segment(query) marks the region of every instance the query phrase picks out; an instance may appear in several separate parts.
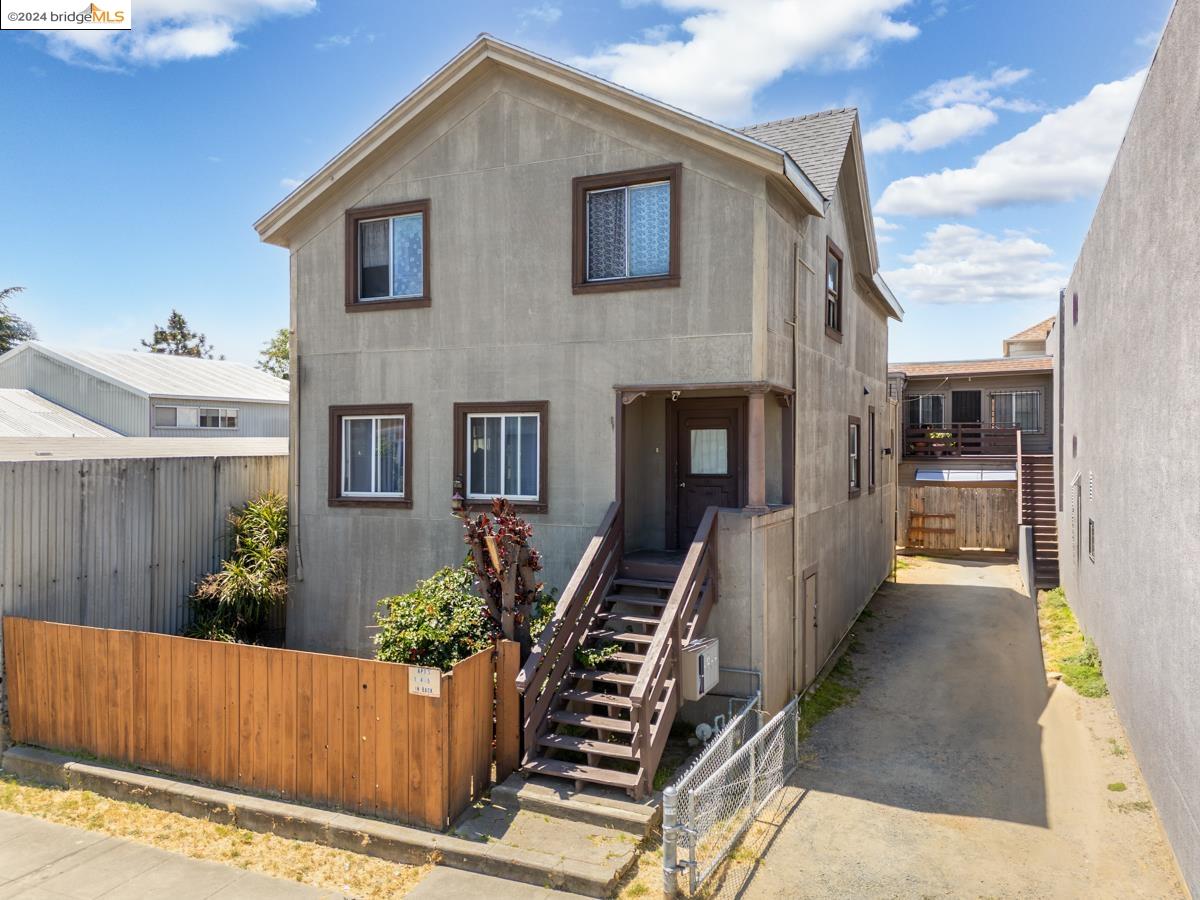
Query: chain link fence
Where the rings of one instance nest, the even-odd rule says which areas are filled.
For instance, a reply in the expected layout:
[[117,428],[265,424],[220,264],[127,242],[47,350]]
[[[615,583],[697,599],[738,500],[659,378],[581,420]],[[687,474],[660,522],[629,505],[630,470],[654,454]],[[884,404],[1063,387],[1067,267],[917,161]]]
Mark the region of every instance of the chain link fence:
[[793,773],[798,763],[798,697],[769,720],[759,709],[756,696],[715,736],[698,760],[675,784],[664,791],[664,889],[670,897],[677,888],[677,872],[686,869],[688,894],[694,894],[749,829],[762,809]]

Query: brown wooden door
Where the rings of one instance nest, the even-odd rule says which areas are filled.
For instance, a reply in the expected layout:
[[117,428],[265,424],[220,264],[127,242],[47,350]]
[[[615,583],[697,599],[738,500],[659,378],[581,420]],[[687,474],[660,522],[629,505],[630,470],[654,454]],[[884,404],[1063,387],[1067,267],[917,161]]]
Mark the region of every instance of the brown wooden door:
[[742,505],[742,486],[744,479],[742,470],[744,402],[736,399],[711,399],[675,400],[675,458],[673,467],[674,519],[673,528],[678,547],[685,548],[691,541],[708,506],[735,507]]

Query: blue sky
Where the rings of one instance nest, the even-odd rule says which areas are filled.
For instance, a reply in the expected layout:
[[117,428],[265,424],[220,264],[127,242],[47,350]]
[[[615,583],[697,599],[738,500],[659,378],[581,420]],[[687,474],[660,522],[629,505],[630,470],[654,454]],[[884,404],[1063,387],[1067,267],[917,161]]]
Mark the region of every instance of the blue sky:
[[734,126],[847,105],[858,106],[868,145],[869,181],[877,210],[883,271],[909,313],[891,335],[892,360],[998,356],[1000,339],[1052,313],[1082,238],[1170,6],[1169,0],[1134,2],[979,0],[619,0],[433,4],[286,0],[135,0],[132,33],[0,33],[0,117],[7,133],[1,145],[0,283],[26,286],[12,308],[33,322],[45,341],[70,346],[130,349],[176,306],[227,358],[251,362],[272,331],[287,323],[287,253],[259,243],[251,223],[480,32],[486,31]]

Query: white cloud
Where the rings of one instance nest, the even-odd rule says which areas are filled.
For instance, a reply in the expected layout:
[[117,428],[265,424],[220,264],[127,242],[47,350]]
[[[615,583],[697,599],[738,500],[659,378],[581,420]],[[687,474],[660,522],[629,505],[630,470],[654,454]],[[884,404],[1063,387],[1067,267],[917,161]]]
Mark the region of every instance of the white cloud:
[[918,93],[914,99],[923,104],[932,108],[944,107],[964,103],[977,104],[991,104],[1006,102],[995,96],[996,90],[1009,87],[1027,78],[1032,70],[1001,67],[993,71],[989,77],[980,77],[969,75],[939,81]]
[[890,222],[879,216],[873,216],[873,222],[877,244],[890,243],[893,239],[890,233],[896,231],[900,230],[900,226],[894,223]]
[[900,179],[887,186],[876,207],[881,213],[909,215],[970,215],[982,208],[1000,207],[1017,203],[1061,202],[1092,194],[1103,187],[1127,126],[1145,75],[1145,69],[1123,80],[1097,85],[1080,102],[1044,115],[1036,124],[978,157],[973,166]]
[[885,119],[864,134],[864,147],[869,152],[885,152],[897,149],[918,152],[942,146],[982,131],[997,121],[996,113],[987,108],[967,103],[960,103],[952,106],[933,109],[903,123]]
[[1051,248],[1022,233],[1010,231],[999,237],[969,226],[958,224],[941,224],[925,235],[925,244],[914,253],[901,257],[908,266],[885,272],[884,277],[902,302],[949,303],[980,303],[1053,298],[1067,278],[1065,267],[1054,260]]
[[531,22],[536,22],[546,25],[551,25],[555,23],[561,18],[563,13],[560,7],[548,2],[544,2],[539,5],[523,9],[517,14],[523,27]]
[[315,43],[313,47],[322,51],[345,48],[357,42],[373,43],[377,35],[371,32],[365,32],[357,28],[349,33],[328,35]]
[[218,56],[238,48],[238,34],[259,21],[275,16],[304,14],[316,9],[316,0],[140,0],[135,5],[132,31],[65,31],[45,33],[47,52],[66,62],[103,70],[119,71],[135,66]]
[[302,183],[302,179],[297,179],[288,177],[280,178],[280,186],[290,191],[295,189]]
[[892,17],[909,0],[844,0],[816,5],[809,0],[658,0],[665,9],[687,15],[679,26],[688,36],[684,39],[651,38],[609,46],[571,62],[579,67],[689,111],[720,121],[739,124],[749,118],[755,93],[789,71],[811,67],[852,68],[866,64],[878,43],[914,38],[919,30],[912,24]]

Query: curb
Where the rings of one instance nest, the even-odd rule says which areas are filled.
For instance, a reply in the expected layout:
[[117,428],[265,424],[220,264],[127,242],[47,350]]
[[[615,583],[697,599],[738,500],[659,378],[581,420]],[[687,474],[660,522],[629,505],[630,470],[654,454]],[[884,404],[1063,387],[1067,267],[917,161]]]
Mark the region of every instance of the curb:
[[436,855],[438,864],[538,886],[546,886],[594,897],[610,897],[619,879],[609,869],[552,855],[521,851],[501,843],[481,843],[378,820],[208,787],[92,762],[81,762],[59,754],[27,746],[17,746],[4,753],[0,763],[5,771],[26,779],[52,785],[88,791],[114,799],[139,803],[153,808],[297,840],[307,841],[400,863],[423,865]]

